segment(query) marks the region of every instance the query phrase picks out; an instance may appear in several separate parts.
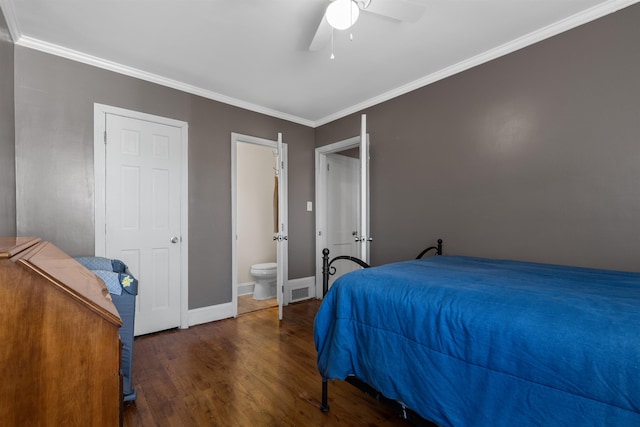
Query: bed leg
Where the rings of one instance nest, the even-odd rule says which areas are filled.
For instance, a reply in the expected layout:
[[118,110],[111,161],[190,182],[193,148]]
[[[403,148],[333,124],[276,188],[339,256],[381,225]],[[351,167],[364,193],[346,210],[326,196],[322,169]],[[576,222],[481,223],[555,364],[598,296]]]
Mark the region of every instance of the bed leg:
[[323,282],[323,297],[325,296],[328,291],[329,273],[329,250],[328,248],[324,248],[322,252],[323,254],[322,260],[323,264],[322,268]]
[[[326,248],[322,250],[323,256],[323,265],[322,269],[323,279],[323,297],[325,296],[328,290],[329,272],[329,250],[330,249]],[[328,384],[326,379],[322,379],[322,399],[320,409],[324,412],[329,412],[328,399]]]
[[322,379],[322,400],[320,409],[324,412],[328,412],[329,411],[328,400],[328,384],[326,379]]

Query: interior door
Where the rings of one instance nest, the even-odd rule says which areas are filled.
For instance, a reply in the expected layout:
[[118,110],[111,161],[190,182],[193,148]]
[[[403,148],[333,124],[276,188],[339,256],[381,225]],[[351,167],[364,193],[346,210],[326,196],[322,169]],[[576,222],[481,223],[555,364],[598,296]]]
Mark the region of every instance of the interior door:
[[106,184],[105,195],[106,201],[105,256],[122,260],[128,265],[132,273],[139,281],[135,327],[135,336],[180,326],[181,306],[181,179],[181,135],[178,127],[111,114],[106,114]]
[[283,313],[285,273],[288,269],[288,257],[287,202],[287,189],[285,185],[287,178],[286,155],[282,139],[282,134],[278,132],[277,149],[278,197],[278,231],[274,237],[277,243],[277,277],[276,290],[278,305],[278,314],[279,320],[283,320]]
[[[342,256],[351,256],[360,258],[360,244],[356,239],[360,234],[360,196],[359,191],[360,181],[360,162],[358,158],[338,153],[331,153],[326,156],[327,192],[326,196],[327,214],[327,246],[330,251],[331,257]],[[332,265],[336,267],[336,273],[330,277],[329,286],[341,275],[358,268],[357,264],[349,261],[339,260]]]
[[369,143],[366,122],[366,115],[362,115],[361,120],[360,147],[360,227],[361,235],[356,240],[360,245],[360,259],[370,264],[370,242],[374,239],[370,236],[369,219]]
[[[328,207],[328,199],[332,193],[341,191],[340,186],[329,182],[327,171],[327,162],[331,154],[354,150],[359,150],[359,174],[357,180],[357,195],[352,196],[358,201],[357,209],[358,213],[358,226],[353,239],[358,257],[368,263],[370,262],[370,244],[373,239],[370,235],[369,226],[369,138],[366,129],[366,115],[362,115],[360,135],[324,146],[316,148],[316,281],[316,297],[323,298],[322,262],[322,251],[329,246],[328,236],[334,232],[328,227],[329,216],[333,215]],[[330,277],[330,285],[340,274],[340,265],[346,265],[340,260],[331,265],[336,268],[336,274]],[[329,258],[340,255],[330,250]],[[352,200],[341,204],[351,204]],[[340,206],[338,210],[343,210],[344,206]]]

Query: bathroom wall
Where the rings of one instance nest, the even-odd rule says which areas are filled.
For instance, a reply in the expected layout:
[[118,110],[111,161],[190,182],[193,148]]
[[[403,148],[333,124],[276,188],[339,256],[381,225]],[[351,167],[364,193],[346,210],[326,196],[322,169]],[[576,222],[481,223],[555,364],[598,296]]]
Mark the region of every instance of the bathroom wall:
[[238,209],[237,224],[237,245],[238,283],[241,284],[255,281],[250,274],[251,265],[259,263],[276,262],[276,245],[273,240],[274,230],[274,191],[275,181],[274,174],[275,160],[273,148],[254,144],[239,142],[237,154],[237,205]]

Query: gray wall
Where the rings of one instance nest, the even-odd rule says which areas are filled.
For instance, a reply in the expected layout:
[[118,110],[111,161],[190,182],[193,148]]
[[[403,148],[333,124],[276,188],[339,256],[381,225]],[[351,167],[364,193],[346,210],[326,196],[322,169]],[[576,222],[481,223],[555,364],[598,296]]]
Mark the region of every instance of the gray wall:
[[314,275],[314,216],[305,210],[305,202],[313,199],[314,185],[313,166],[314,140],[313,129],[253,112],[33,50],[15,46],[15,63],[17,204],[17,232],[21,235],[36,235],[53,242],[72,255],[93,254],[94,247],[93,106],[95,102],[189,122],[189,309],[231,302],[231,184],[230,179],[231,131],[274,140],[281,131],[284,140],[289,146],[289,246],[290,250],[289,275],[291,279]]
[[[372,261],[376,264],[410,258],[425,245],[443,236],[449,253],[535,260],[639,271],[640,165],[640,54],[635,43],[640,39],[640,4],[587,25],[366,110],[371,138]],[[313,199],[313,148],[358,134],[359,114],[312,129],[22,47],[14,47],[7,42],[6,25],[1,22],[0,61],[0,146],[2,162],[0,192],[3,234],[12,234],[12,200],[17,197],[17,233],[50,239],[74,256],[94,252],[93,204],[93,102],[97,102],[189,122],[190,309],[231,301],[230,132],[236,132],[272,139],[280,130],[289,144],[290,247],[290,279],[314,275],[314,215],[305,211],[305,202]],[[15,75],[15,130],[16,186],[10,185],[13,174],[13,102],[12,83]]]
[[[377,264],[410,258],[438,237],[444,238],[447,253],[541,261],[640,271],[640,34],[640,4],[619,12],[364,111],[371,138],[371,205],[372,263]],[[359,113],[315,129],[316,147],[358,134]]]
[[16,196],[15,173],[15,128],[14,99],[14,47],[2,12],[0,9],[0,236],[11,236],[16,234]]

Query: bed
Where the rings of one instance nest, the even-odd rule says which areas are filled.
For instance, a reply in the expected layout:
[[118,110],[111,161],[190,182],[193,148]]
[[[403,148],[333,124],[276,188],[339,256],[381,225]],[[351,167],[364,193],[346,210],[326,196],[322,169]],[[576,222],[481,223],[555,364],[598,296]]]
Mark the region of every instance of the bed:
[[[457,256],[433,256],[371,268],[359,261],[363,268],[339,277],[324,297],[314,323],[314,338],[318,353],[317,364],[323,380],[323,410],[328,410],[327,380],[347,380],[380,399],[395,404],[402,416],[422,424],[434,423],[443,426],[640,426],[640,274],[525,262]],[[325,285],[335,260],[351,257],[338,257],[330,261],[325,249],[323,263]]]

